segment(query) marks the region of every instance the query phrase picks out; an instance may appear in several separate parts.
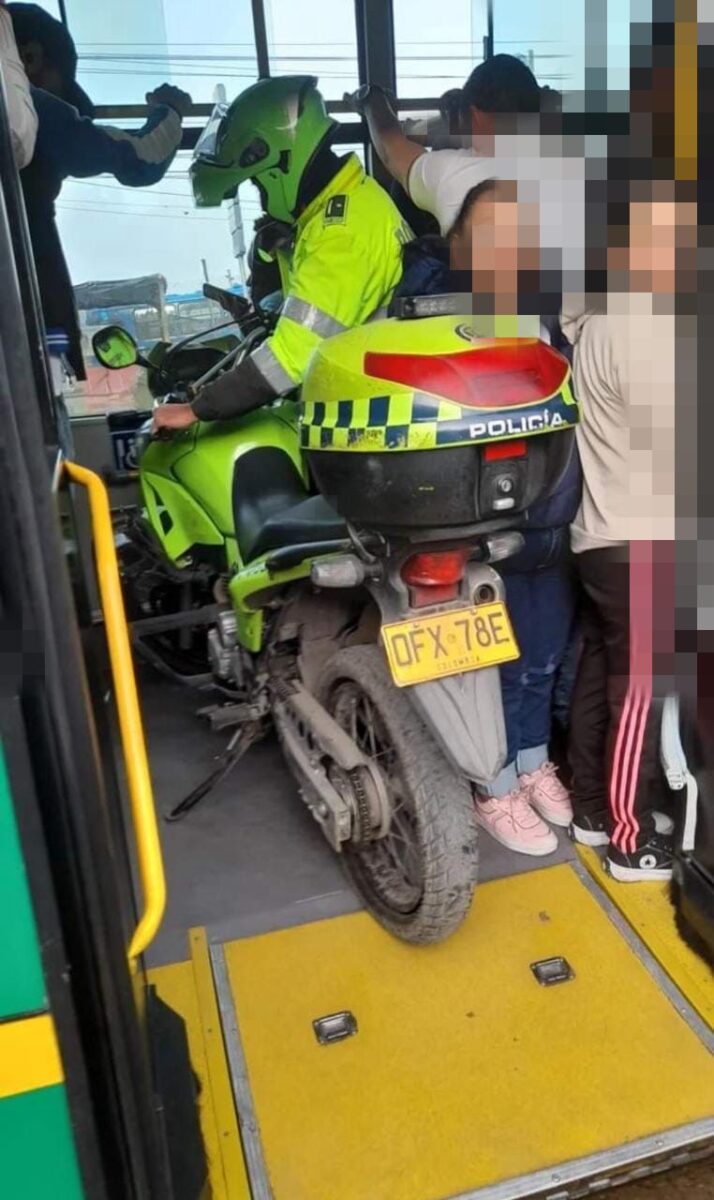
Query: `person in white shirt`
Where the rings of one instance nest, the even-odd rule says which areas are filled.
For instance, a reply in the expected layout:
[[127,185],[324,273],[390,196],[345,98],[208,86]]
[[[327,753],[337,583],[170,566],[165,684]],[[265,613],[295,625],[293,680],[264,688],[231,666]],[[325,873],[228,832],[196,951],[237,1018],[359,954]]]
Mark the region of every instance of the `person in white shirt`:
[[[544,270],[568,291],[577,291],[581,284],[584,261],[584,156],[572,139],[565,143],[556,120],[547,126],[543,117],[560,110],[562,99],[556,91],[539,86],[531,70],[516,57],[501,54],[479,63],[457,96],[451,92],[444,108],[450,116],[451,137],[439,136],[439,148],[430,150],[404,133],[386,92],[374,87],[361,89],[346,100],[364,115],[376,152],[397,183],[405,189],[411,205],[430,214],[437,221],[442,239],[450,244],[466,197],[474,188],[491,179],[517,180],[522,185],[521,198],[529,191],[540,211],[538,242]],[[558,311],[550,305],[541,311]]]
[[32,159],[37,134],[38,120],[31,94],[30,85],[18,52],[11,18],[5,7],[4,0],[0,0],[0,74],[3,83],[13,151],[17,168],[22,170]]
[[491,160],[496,150],[495,137],[523,134],[524,126],[537,133],[537,114],[557,106],[559,94],[539,86],[532,72],[519,58],[505,54],[500,54],[486,60],[475,68],[461,91],[458,104],[454,93],[449,93],[452,118],[453,147],[429,151],[404,133],[387,94],[377,86],[363,88],[344,99],[365,117],[374,147],[385,167],[405,189],[413,202],[437,218],[444,238],[449,235],[469,190],[493,176]]

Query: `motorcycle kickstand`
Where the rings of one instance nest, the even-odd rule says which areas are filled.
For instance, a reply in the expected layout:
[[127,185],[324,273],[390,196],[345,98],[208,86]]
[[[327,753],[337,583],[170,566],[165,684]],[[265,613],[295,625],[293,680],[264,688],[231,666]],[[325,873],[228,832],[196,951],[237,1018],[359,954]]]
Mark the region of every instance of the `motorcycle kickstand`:
[[261,722],[254,722],[249,725],[243,725],[236,730],[218,760],[218,764],[210,774],[170,811],[163,818],[170,823],[180,820],[219,784],[224,780],[247,752],[250,747],[265,734]]

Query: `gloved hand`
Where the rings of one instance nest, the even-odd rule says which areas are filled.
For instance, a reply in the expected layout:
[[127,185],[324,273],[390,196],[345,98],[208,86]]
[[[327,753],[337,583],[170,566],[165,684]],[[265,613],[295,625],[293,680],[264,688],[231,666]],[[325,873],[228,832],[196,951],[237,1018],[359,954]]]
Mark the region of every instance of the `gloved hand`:
[[171,107],[182,119],[188,114],[193,104],[191,96],[186,92],[168,83],[164,83],[152,91],[146,94],[146,102],[149,108],[164,105]]
[[272,256],[277,249],[289,246],[295,235],[295,227],[287,223],[279,221],[265,214],[254,223],[254,230],[253,245],[259,247],[260,251]]

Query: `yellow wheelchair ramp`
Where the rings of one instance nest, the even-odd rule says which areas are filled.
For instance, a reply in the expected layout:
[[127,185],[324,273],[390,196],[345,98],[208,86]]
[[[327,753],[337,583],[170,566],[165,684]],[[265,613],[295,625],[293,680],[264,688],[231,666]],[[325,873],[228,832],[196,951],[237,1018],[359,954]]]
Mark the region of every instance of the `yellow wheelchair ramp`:
[[391,938],[366,914],[351,915],[213,947],[213,971],[254,1200],[429,1200],[572,1196],[662,1163],[699,1155],[714,1143],[714,1063],[711,1031],[675,988],[580,864],[554,867],[483,885],[464,928],[443,946],[414,949]]
[[600,855],[595,849],[577,846],[578,856],[592,876],[606,893],[630,926],[710,1029],[714,1029],[714,975],[710,966],[686,944],[678,930],[674,910],[669,897],[670,883],[650,882],[633,887],[624,886],[605,873]]

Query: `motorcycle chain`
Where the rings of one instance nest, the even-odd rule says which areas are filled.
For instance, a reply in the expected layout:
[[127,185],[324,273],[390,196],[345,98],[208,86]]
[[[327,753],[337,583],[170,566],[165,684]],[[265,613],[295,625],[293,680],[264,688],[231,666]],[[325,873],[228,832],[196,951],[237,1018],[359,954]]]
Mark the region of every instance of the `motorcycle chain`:
[[363,780],[363,769],[358,767],[349,771],[349,780],[356,803],[355,818],[355,829],[351,840],[353,844],[361,845],[372,840],[372,823],[371,812]]
[[[350,841],[353,845],[363,845],[372,841],[374,836],[372,813],[364,781],[364,768],[358,767],[348,771],[337,768],[342,777],[349,785],[354,802],[351,806],[354,820],[353,831]],[[271,686],[274,696],[288,705],[294,690],[292,679],[278,676],[271,676]]]

